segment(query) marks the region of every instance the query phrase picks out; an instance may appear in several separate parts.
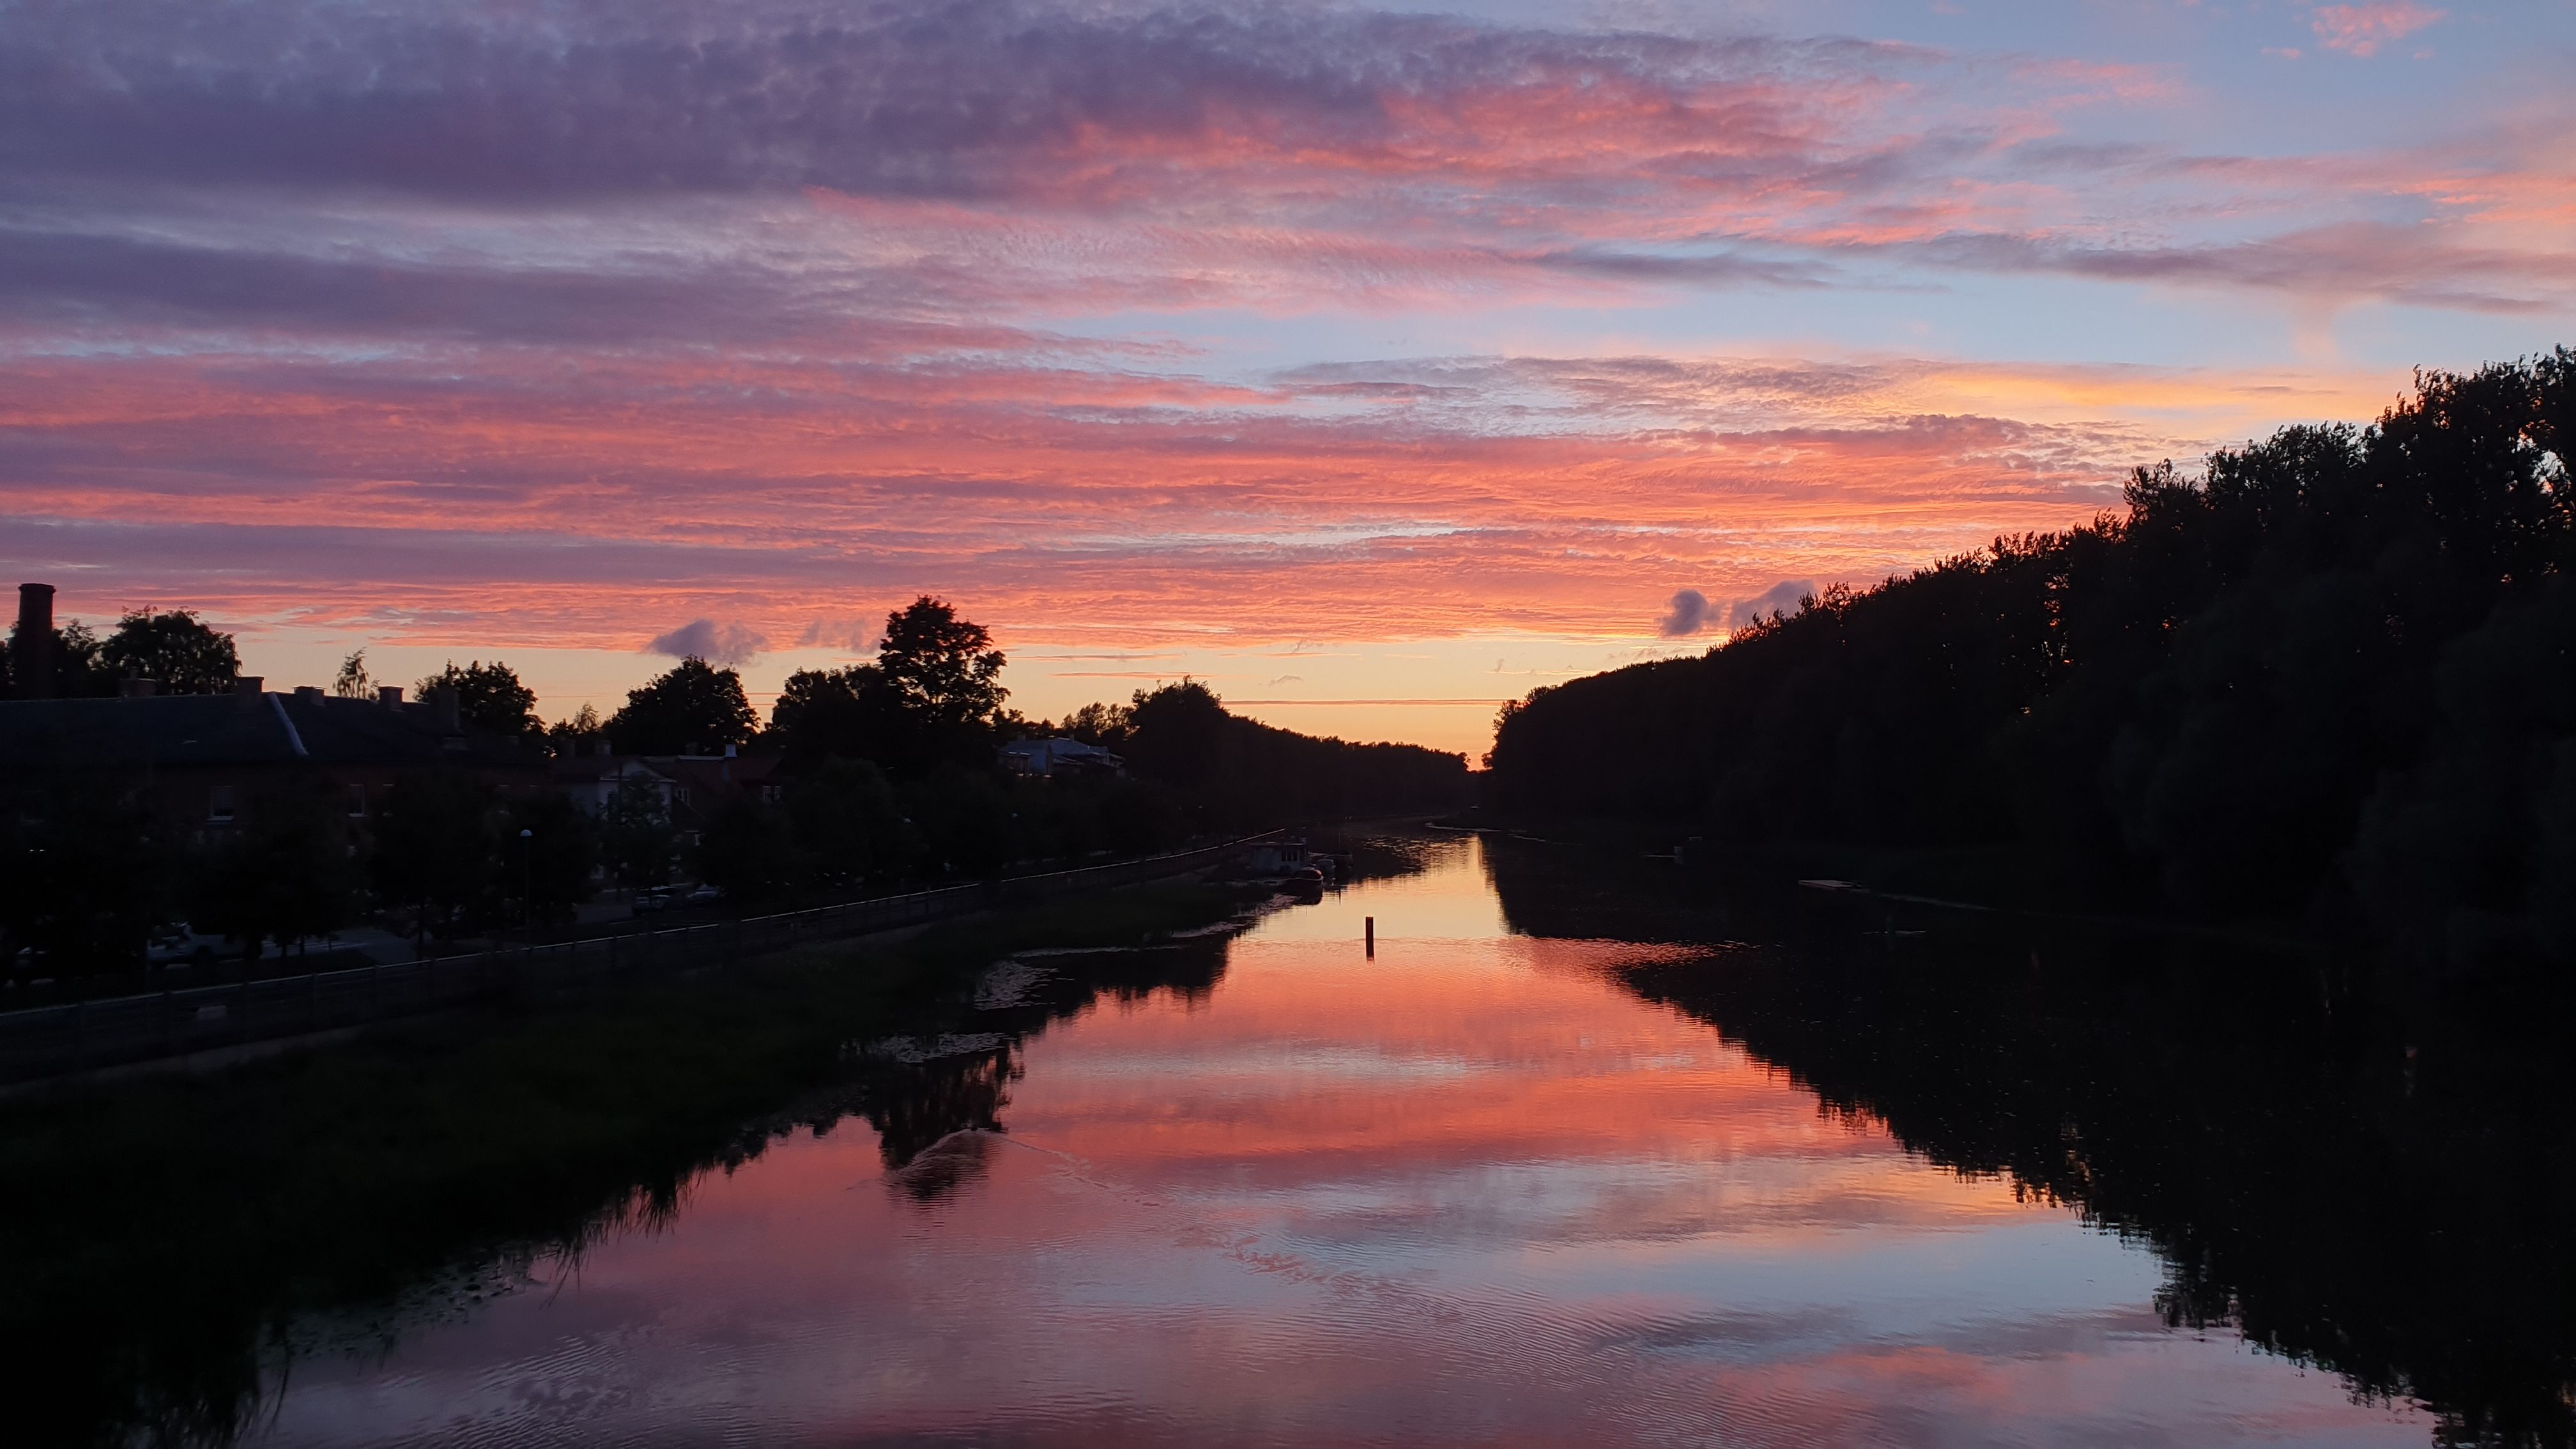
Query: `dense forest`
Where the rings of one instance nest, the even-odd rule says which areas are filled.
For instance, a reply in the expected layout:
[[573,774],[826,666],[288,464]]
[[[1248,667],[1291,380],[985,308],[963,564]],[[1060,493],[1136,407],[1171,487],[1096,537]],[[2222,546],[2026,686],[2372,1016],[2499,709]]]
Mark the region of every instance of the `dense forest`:
[[2576,353],[2565,350],[2464,375],[2429,372],[2372,426],[2303,426],[2209,457],[2201,475],[2142,467],[2125,487],[2125,511],[2064,532],[2014,537],[1864,590],[1833,589],[1694,658],[1649,663],[1541,690],[1503,712],[1490,758],[1492,802],[1518,818],[1643,818],[1740,846],[1984,847],[2127,900],[2206,918],[2359,923],[2418,965],[2463,970],[2576,955],[2576,491]]

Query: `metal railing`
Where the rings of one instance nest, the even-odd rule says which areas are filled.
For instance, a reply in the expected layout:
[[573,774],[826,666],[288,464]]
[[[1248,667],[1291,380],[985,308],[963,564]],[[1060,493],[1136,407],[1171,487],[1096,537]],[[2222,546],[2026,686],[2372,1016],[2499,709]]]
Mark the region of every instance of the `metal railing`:
[[0,1082],[28,1080],[340,1029],[512,997],[539,998],[968,914],[975,911],[1185,874],[1241,853],[1267,835],[1161,856],[753,917],[543,944],[500,946],[448,956],[0,1012]]

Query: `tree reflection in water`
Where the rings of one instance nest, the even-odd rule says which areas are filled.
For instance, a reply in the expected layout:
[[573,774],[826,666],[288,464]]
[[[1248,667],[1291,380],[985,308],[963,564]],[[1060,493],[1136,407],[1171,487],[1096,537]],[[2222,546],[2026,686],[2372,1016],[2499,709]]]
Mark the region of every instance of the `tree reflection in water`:
[[[1103,999],[1138,1000],[1162,990],[1203,999],[1225,970],[1226,932],[1160,946],[1029,955],[1005,964],[1008,992],[941,993],[876,1024],[914,1049],[882,1051],[883,1042],[845,1046],[835,1071],[828,1036],[816,1037],[818,1071],[804,1072],[800,1047],[727,1089],[768,1107],[682,1123],[629,1151],[566,1150],[552,1173],[495,1176],[481,1169],[474,1144],[521,1104],[473,1097],[493,1118],[455,1124],[456,1162],[381,1143],[363,1102],[344,1103],[360,1127],[297,1146],[340,1191],[331,1202],[278,1202],[281,1187],[247,1174],[196,1182],[187,1200],[163,1204],[180,1219],[124,1211],[142,1164],[65,1128],[9,1143],[12,1163],[43,1167],[16,1179],[59,1184],[42,1211],[25,1201],[0,1239],[0,1325],[26,1330],[0,1370],[19,1443],[211,1445],[235,1443],[272,1413],[295,1358],[355,1348],[388,1348],[415,1325],[454,1318],[525,1280],[534,1264],[568,1265],[606,1236],[670,1222],[700,1174],[739,1167],[800,1129],[822,1135],[853,1114],[877,1128],[894,1190],[928,1204],[973,1179],[1008,1106],[1023,1040]],[[597,1069],[630,1086],[662,1065],[650,1057],[604,1054]],[[256,1082],[243,1085],[235,1111],[275,1108]]]
[[1007,1132],[1002,1116],[1012,1084],[1023,1076],[1020,1043],[1058,1021],[1080,1015],[1102,998],[1133,1003],[1166,990],[1184,1000],[1201,1000],[1214,990],[1226,967],[1226,936],[1211,935],[1148,948],[1025,953],[994,971],[1008,989],[998,997],[989,987],[971,1004],[959,1002],[910,1023],[911,1033],[864,1045],[852,1054],[863,1063],[854,1107],[880,1134],[880,1153],[897,1190],[917,1201],[931,1203],[980,1175],[991,1134]]
[[[1867,1115],[1932,1162],[2070,1206],[2106,1229],[2153,1247],[2168,1267],[2160,1305],[2174,1326],[2231,1325],[2254,1343],[2338,1374],[2359,1393],[2422,1400],[2452,1444],[2569,1445],[2576,1345],[2576,1150],[2562,1125],[2572,1083],[2557,1051],[2564,1011],[2487,1012],[2473,1000],[2387,1002],[2350,963],[1940,917],[1856,920],[1787,891],[1721,891],[1716,877],[1495,839],[1484,856],[1510,925],[1529,935],[1711,943],[1709,954],[1626,971],[1627,987],[1697,1018],[1816,1094],[1828,1112]],[[1207,997],[1227,967],[1227,941],[1213,936],[1147,949],[1019,954],[971,985],[843,1043],[844,1026],[817,1029],[818,1070],[716,1120],[722,1132],[551,1183],[491,1181],[347,1243],[203,1238],[264,1251],[198,1255],[187,1274],[98,1257],[82,1272],[17,1278],[11,1321],[60,1324],[78,1353],[21,1356],[21,1402],[58,1407],[56,1439],[223,1441],[257,1419],[261,1369],[279,1372],[283,1328],[367,1304],[386,1343],[418,1321],[424,1261],[464,1264],[473,1288],[509,1271],[497,1238],[560,1254],[675,1205],[696,1173],[745,1162],[778,1136],[861,1117],[875,1128],[896,1199],[933,1209],[971,1190],[1010,1122],[1025,1041],[1106,1001]],[[259,1221],[205,1194],[191,1206],[214,1222]],[[52,1247],[21,1241],[22,1265]],[[474,1311],[450,1291],[445,1312]]]
[[2096,930],[2049,929],[1922,913],[1899,922],[1775,890],[1723,899],[1710,878],[1666,870],[1659,879],[1565,850],[1489,841],[1488,867],[1514,929],[1541,935],[1772,943],[1627,973],[1634,990],[1694,1015],[1820,1097],[1827,1112],[1867,1115],[1935,1164],[2067,1204],[2101,1227],[2153,1247],[2168,1268],[2159,1307],[2173,1327],[2231,1326],[2257,1345],[2341,1375],[2358,1395],[2418,1400],[2440,1418],[2442,1444],[2568,1446],[2576,1427],[2576,1147],[2565,1125],[2572,1092],[2563,1011],[2456,996],[2437,1002],[2384,1000],[2354,963]]

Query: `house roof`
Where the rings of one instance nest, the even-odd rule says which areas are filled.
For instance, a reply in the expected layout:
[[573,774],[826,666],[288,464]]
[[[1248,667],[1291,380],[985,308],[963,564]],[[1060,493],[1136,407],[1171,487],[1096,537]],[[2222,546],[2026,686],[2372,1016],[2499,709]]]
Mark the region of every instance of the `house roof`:
[[780,760],[772,756],[653,756],[646,759],[654,768],[671,777],[701,785],[746,785],[767,780],[777,769]]
[[1068,737],[1057,737],[1049,739],[1025,739],[1008,742],[1000,748],[1003,756],[1051,764],[1057,761],[1111,765],[1123,764],[1121,757],[1101,747]]
[[314,764],[414,767],[448,764],[534,768],[543,761],[504,736],[443,729],[431,707],[334,698],[326,695],[271,693],[129,698],[0,701],[0,761],[10,765],[197,766]]
[[610,783],[633,778],[666,781],[671,777],[668,771],[656,769],[640,757],[584,755],[558,759],[552,764],[551,773],[556,780],[567,783]]

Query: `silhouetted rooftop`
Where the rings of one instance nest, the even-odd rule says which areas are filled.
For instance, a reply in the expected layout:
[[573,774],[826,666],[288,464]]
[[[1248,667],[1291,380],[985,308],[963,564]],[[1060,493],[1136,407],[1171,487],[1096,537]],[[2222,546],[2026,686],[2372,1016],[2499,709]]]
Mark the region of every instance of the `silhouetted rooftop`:
[[430,706],[273,693],[127,698],[0,701],[0,761],[18,769],[44,764],[200,766],[311,763],[332,765],[427,766],[441,763],[540,767],[543,759],[503,736],[443,729]]

